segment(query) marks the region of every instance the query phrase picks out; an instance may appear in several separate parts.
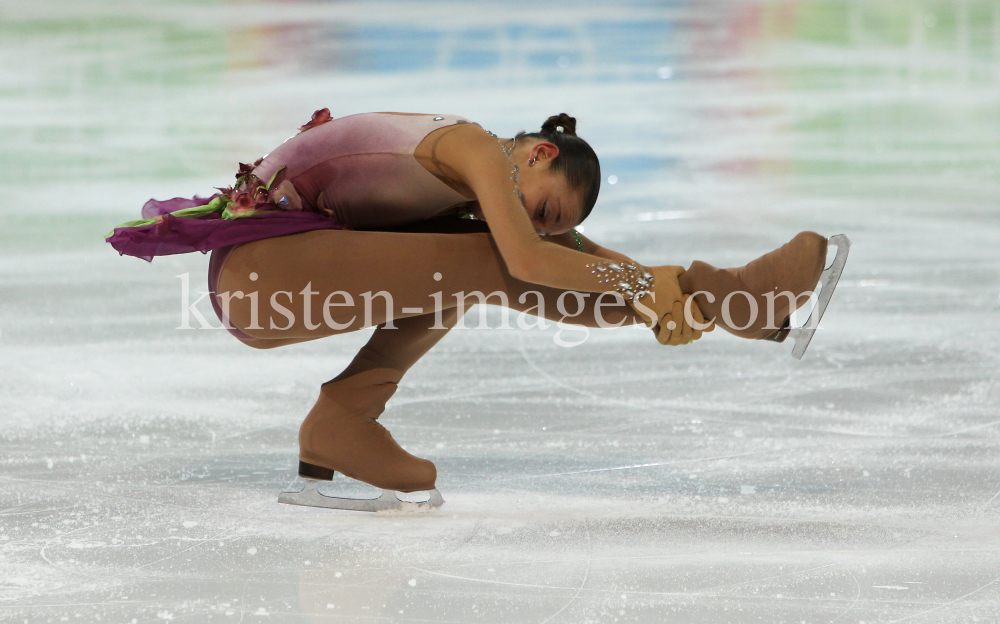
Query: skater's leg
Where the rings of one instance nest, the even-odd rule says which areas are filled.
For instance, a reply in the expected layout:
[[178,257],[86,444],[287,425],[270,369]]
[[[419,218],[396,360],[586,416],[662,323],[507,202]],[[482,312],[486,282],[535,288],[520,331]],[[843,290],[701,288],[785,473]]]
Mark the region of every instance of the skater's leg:
[[[642,322],[629,305],[616,296],[564,291],[518,280],[509,275],[490,233],[442,233],[321,230],[249,243],[234,249],[220,275],[219,289],[232,324],[254,338],[277,339],[306,339],[347,332],[393,320],[457,306],[460,302],[457,293],[464,293],[464,307],[482,300],[472,293],[481,293],[487,302],[538,315],[552,320],[594,327]],[[257,315],[253,313],[254,300],[248,294],[255,293]],[[582,302],[582,308],[577,314],[577,304]]]
[[[595,293],[573,293],[527,283],[510,277],[489,233],[383,232],[322,231],[254,242],[235,249],[221,274],[219,291],[224,294],[239,291],[256,292],[260,313],[255,326],[249,298],[230,298],[229,315],[235,325],[258,340],[252,346],[267,348],[354,330],[435,309],[454,307],[459,303],[454,293],[466,293],[465,306],[479,301],[471,292],[482,292],[487,301],[559,321],[595,327],[640,321],[627,304],[609,305],[616,299],[605,294],[599,307]],[[791,312],[804,303],[818,282],[826,258],[826,238],[806,231],[781,248],[737,269],[720,269],[699,261],[678,277],[683,293],[693,294],[702,312],[732,334],[753,339],[783,337],[781,326]],[[381,291],[392,295],[392,311],[386,309]],[[581,300],[584,306],[579,314],[572,314]],[[283,307],[277,315],[271,300]],[[310,293],[310,306],[305,306],[305,293]],[[333,324],[325,323],[324,310]],[[368,293],[369,305],[362,293]]]
[[742,338],[783,340],[788,328],[782,329],[791,313],[806,302],[818,283],[826,261],[827,239],[813,232],[802,232],[784,246],[757,259],[742,267],[731,269],[720,269],[699,261],[694,262],[688,270],[678,277],[682,292],[689,294],[699,293],[694,298],[706,319],[714,319],[725,330]]
[[432,313],[395,320],[396,328],[378,327],[370,339],[341,374],[322,386],[319,398],[300,428],[300,475],[327,479],[335,471],[382,488],[403,491],[429,490],[434,488],[436,469],[432,462],[414,456],[400,447],[385,428],[377,421],[406,371],[444,336],[458,321],[458,309],[452,308],[443,312],[443,328]]
[[389,329],[383,326],[378,327],[347,368],[331,381],[337,381],[374,368],[384,368],[397,370],[404,374],[454,327],[458,320],[458,308],[450,308],[443,311],[441,318],[442,327],[437,325],[433,314],[427,314],[394,320],[395,329]]

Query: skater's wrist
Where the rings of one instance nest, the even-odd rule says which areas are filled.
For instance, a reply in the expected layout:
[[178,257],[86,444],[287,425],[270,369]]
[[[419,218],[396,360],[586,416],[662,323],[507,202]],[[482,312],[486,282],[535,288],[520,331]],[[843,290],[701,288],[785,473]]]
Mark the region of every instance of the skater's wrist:
[[615,292],[623,297],[633,308],[647,326],[652,327],[657,322],[657,314],[649,307],[651,291],[654,287],[654,276],[649,268],[632,261],[603,260],[587,264],[591,272],[607,290],[604,292]]

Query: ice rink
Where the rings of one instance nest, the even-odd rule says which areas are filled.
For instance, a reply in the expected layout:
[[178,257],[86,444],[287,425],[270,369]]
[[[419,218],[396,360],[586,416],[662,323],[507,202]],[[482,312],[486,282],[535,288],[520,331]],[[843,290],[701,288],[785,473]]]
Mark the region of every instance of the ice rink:
[[[1000,1],[811,0],[592,3],[0,0],[0,551],[0,622],[614,623],[1000,623]],[[339,373],[370,334],[365,331],[271,351],[249,350],[222,330],[180,330],[182,274],[203,291],[208,257],[196,254],[143,261],[117,255],[101,238],[117,223],[137,218],[146,199],[205,194],[288,137],[322,106],[338,117],[365,111],[455,112],[505,137],[566,110],[601,157],[605,184],[585,235],[647,264],[739,266],[807,229],[852,238],[851,259],[821,329],[803,361],[790,358],[791,345],[742,341],[718,331],[689,347],[661,347],[645,329],[561,331],[576,347],[557,346],[557,329],[455,330],[406,376],[381,420],[407,450],[436,462],[445,505],[436,512],[351,513],[278,505],[277,495],[295,480],[298,426],[324,382]],[[206,300],[199,309],[218,326]]]

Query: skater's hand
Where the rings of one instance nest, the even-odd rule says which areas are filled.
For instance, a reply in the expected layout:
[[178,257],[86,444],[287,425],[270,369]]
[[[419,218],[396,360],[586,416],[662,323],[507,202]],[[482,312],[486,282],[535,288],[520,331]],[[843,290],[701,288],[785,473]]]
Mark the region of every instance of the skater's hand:
[[680,301],[674,303],[671,312],[664,315],[653,329],[658,341],[663,345],[676,346],[690,343],[701,338],[704,332],[711,332],[714,328],[714,324],[706,324],[704,317],[695,300],[685,293]]
[[637,314],[642,318],[646,325],[655,331],[662,316],[673,313],[674,305],[681,302],[683,296],[677,277],[685,271],[681,266],[657,266],[648,267],[653,276],[653,287],[650,293],[640,298],[633,306]]
[[[652,323],[648,322],[649,315],[643,314],[657,339],[660,344],[672,346],[687,344],[701,338],[704,331],[711,331],[715,325],[706,326],[703,314],[694,299],[682,293],[678,277],[685,272],[685,268],[678,266],[651,267],[654,277],[653,293],[655,297],[648,296],[641,299],[640,303],[646,304],[647,308],[656,315],[656,321]],[[700,329],[695,329],[693,324]]]
[[689,296],[682,293],[678,278],[686,270],[680,266],[659,266],[648,268],[654,276],[652,293],[641,298],[635,308],[637,312],[651,329],[659,342],[664,345],[676,346],[690,343],[701,338],[704,331],[712,331],[714,324],[706,326],[704,317],[695,300]]

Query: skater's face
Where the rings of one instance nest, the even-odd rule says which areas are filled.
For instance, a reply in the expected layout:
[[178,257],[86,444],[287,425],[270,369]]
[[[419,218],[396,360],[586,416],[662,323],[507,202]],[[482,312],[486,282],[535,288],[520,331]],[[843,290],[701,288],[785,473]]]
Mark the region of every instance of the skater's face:
[[538,142],[531,145],[526,154],[525,162],[519,164],[520,187],[523,195],[525,208],[537,233],[541,236],[560,234],[568,231],[580,223],[583,206],[583,191],[571,188],[564,175],[550,170],[551,161],[559,154],[559,149],[553,143]]

